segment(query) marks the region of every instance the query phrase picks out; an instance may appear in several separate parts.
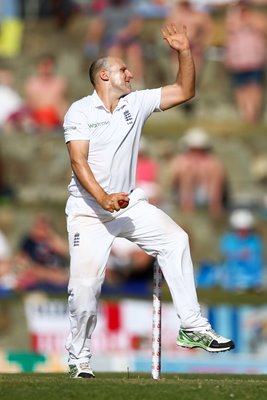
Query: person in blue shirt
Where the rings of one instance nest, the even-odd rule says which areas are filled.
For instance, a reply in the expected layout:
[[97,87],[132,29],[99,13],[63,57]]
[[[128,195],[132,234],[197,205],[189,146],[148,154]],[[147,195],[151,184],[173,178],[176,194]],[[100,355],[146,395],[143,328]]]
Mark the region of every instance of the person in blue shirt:
[[255,220],[253,215],[249,210],[243,209],[238,209],[233,211],[229,219],[231,230],[223,235],[220,241],[220,253],[223,258],[222,268],[220,272],[220,284],[227,290],[256,290],[262,288],[264,281],[264,266],[263,241],[260,235],[255,229]]

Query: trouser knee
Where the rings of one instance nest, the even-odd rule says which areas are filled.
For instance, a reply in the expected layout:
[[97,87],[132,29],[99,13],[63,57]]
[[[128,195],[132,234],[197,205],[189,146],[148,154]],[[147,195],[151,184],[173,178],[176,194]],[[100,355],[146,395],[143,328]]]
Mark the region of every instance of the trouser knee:
[[176,232],[171,234],[167,243],[165,247],[165,252],[173,254],[176,251],[182,252],[189,247],[189,239],[188,235],[184,230],[180,229]]
[[91,278],[89,279],[70,279],[69,288],[69,303],[70,313],[73,314],[80,315],[85,314],[92,315],[96,314],[98,301],[100,295],[102,284],[102,279],[96,278]]

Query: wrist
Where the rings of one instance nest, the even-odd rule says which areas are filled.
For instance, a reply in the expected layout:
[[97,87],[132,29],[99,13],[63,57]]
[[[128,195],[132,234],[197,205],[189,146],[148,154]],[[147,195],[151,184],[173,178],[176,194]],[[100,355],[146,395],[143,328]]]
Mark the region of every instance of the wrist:
[[184,54],[187,55],[185,54],[191,55],[191,49],[190,48],[186,48],[186,49],[177,50],[178,52],[178,54]]
[[102,204],[105,202],[105,198],[107,195],[107,194],[102,188],[101,191],[98,192],[95,196],[96,201],[101,205]]

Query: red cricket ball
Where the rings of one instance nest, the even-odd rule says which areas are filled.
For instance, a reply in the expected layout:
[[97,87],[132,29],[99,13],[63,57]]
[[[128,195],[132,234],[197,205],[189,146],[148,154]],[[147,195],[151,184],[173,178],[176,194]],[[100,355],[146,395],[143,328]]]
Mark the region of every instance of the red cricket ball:
[[124,200],[119,200],[118,203],[121,209],[122,208],[126,208],[128,206],[129,202]]

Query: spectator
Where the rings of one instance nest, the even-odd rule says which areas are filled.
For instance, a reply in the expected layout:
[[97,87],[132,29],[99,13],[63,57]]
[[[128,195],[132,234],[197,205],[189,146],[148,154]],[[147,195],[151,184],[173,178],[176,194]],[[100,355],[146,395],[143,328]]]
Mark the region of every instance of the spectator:
[[37,130],[40,130],[45,132],[57,129],[62,126],[63,116],[68,108],[67,93],[68,86],[65,78],[56,74],[56,61],[53,55],[48,54],[40,57],[37,62],[36,67],[36,75],[29,78],[25,83],[25,100],[31,116]]
[[220,282],[223,287],[228,290],[247,290],[252,289],[256,290],[263,287],[264,269],[263,240],[260,234],[255,231],[255,220],[253,215],[249,210],[243,209],[237,209],[231,213],[229,221],[230,223],[231,230],[223,235],[220,241],[220,252],[223,258],[222,270],[220,273]]
[[23,0],[19,0],[20,2],[21,14],[25,20],[38,21],[38,20],[48,18],[53,20],[58,28],[63,28],[67,27],[73,16],[80,12],[81,7],[82,8],[79,0],[39,0],[35,1]]
[[[191,49],[194,60],[196,71],[196,77],[198,82],[205,57],[205,52],[210,43],[212,38],[213,26],[213,22],[211,18],[207,12],[196,10],[190,0],[182,0],[177,2],[176,3],[168,18],[166,23],[173,22],[178,25],[187,25],[187,31],[190,41],[191,45]],[[177,64],[177,59],[174,52],[172,52],[172,58],[174,69]]]
[[108,0],[91,0],[90,5],[90,10],[93,14],[103,12],[107,5]]
[[37,214],[33,222],[33,224],[28,234],[27,233],[21,242],[18,255],[20,259],[21,264],[25,264],[23,270],[18,279],[18,289],[23,290],[31,290],[41,288],[49,290],[55,290],[66,289],[68,278],[67,268],[68,266],[68,248],[64,239],[55,232],[49,220],[45,215]]
[[14,76],[11,70],[8,67],[2,66],[0,68],[0,102],[1,106],[0,111],[0,131],[6,132],[8,129],[8,120],[10,116],[21,109],[23,105],[23,101],[21,97],[14,88]]
[[141,188],[145,191],[149,199],[150,203],[155,205],[159,205],[161,194],[160,196],[159,173],[159,166],[156,160],[149,153],[148,144],[144,137],[142,136],[139,149],[137,166],[136,177],[136,185]]
[[226,34],[225,43],[225,63],[230,74],[235,98],[238,110],[243,121],[251,123],[255,123],[260,119],[262,111],[264,88],[264,79],[266,63],[266,44],[267,22],[265,15],[252,9],[247,0],[241,0],[235,4],[230,6],[226,17],[225,30]]
[[0,204],[3,204],[11,202],[15,200],[16,198],[16,192],[14,188],[8,182],[8,180],[6,174],[5,164],[2,159],[2,155],[0,153]]
[[79,11],[79,7],[74,0],[47,0],[40,3],[40,8],[39,12],[41,17],[54,17],[58,27],[61,28],[65,28],[73,16]]
[[139,1],[137,5],[137,8],[140,14],[145,18],[150,19],[154,18],[158,19],[165,18],[169,15],[169,6],[166,1],[167,0],[149,0],[145,1]]
[[179,204],[182,211],[188,212],[192,212],[197,208],[203,206],[207,206],[210,212],[213,217],[219,217],[223,210],[225,204],[226,186],[226,180],[224,168],[222,163],[218,156],[212,152],[212,147],[207,133],[201,129],[197,128],[192,128],[187,132],[182,141],[185,146],[185,151],[181,154],[175,155],[171,162],[171,174],[172,186],[179,200]]
[[24,258],[19,255],[13,254],[9,241],[7,237],[2,230],[0,232],[0,297],[8,296],[15,292],[18,286],[18,282],[20,281],[20,277],[28,266],[28,264]]
[[0,7],[0,57],[11,58],[15,57],[19,55],[21,50],[23,37],[23,30],[24,28],[20,13],[20,0],[1,0]]
[[85,50],[85,54],[88,56],[95,57],[99,55],[102,47],[105,55],[122,58],[126,58],[129,65],[129,69],[135,70],[135,79],[138,86],[143,86],[143,62],[142,47],[140,41],[140,37],[142,26],[142,18],[135,11],[134,7],[130,4],[128,0],[109,0],[107,6],[102,13],[97,14],[91,21],[86,37]]
[[15,280],[14,275],[12,272],[11,249],[8,239],[2,231],[0,231],[0,296],[4,296],[10,293],[14,288],[15,284]]

